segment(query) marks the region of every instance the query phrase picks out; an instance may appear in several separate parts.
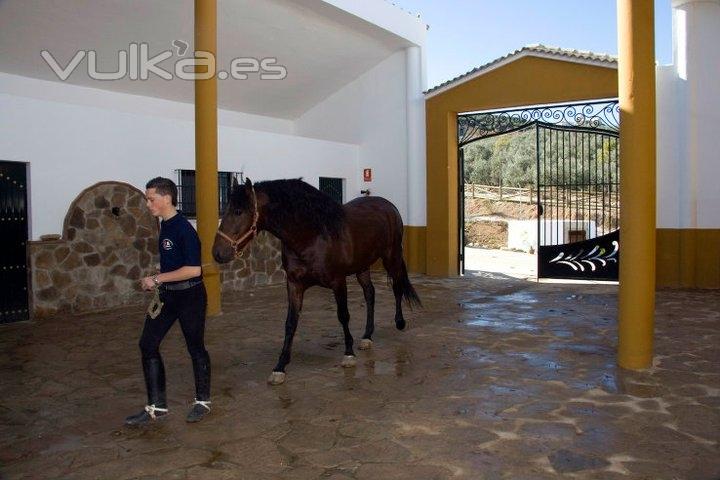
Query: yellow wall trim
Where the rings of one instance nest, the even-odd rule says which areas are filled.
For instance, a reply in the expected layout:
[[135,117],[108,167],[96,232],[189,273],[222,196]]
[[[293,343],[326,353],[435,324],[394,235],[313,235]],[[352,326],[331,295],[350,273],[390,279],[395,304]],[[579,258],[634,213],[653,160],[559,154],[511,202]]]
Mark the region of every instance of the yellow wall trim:
[[403,250],[407,268],[410,273],[426,273],[426,234],[427,228],[423,226],[404,226]]
[[[405,225],[403,236],[403,256],[409,273],[415,273],[426,274],[425,254],[426,250],[426,227],[422,226],[409,226]],[[371,271],[381,272],[385,271],[380,258],[371,267]]]
[[720,288],[720,229],[657,229],[656,281],[658,287],[671,288],[687,288],[716,289]]

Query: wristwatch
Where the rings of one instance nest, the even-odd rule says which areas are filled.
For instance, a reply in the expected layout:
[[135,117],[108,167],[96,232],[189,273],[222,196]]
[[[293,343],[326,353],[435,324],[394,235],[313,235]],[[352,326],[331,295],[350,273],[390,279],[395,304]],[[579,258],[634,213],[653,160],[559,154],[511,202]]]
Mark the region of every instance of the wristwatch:
[[157,274],[152,277],[152,280],[156,287],[161,285],[161,283],[158,278],[158,276]]

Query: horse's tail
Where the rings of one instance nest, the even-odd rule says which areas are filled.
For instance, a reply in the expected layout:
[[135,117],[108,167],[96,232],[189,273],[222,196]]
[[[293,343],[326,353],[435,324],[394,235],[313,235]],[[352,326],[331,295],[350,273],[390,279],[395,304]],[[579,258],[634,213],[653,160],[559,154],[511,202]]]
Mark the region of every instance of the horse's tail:
[[[383,265],[391,278],[393,283],[393,289],[396,295],[401,294],[411,309],[416,306],[422,307],[421,301],[410,281],[408,277],[407,267],[403,258],[402,239],[404,229],[401,215],[398,210],[391,202],[387,201],[388,206],[391,210],[391,217],[389,229],[395,238],[394,239],[388,257],[383,259]],[[403,327],[398,326],[401,331]]]
[[408,275],[405,262],[402,259],[401,266],[401,271],[397,281],[403,297],[407,303],[411,308],[416,307],[422,307],[421,301],[410,281]]

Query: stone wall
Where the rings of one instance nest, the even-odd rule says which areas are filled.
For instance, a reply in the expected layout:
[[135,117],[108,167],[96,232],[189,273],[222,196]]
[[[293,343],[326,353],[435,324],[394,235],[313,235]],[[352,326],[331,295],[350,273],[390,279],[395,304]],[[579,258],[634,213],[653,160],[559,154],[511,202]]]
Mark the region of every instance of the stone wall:
[[71,205],[65,217],[62,239],[53,241],[30,242],[29,251],[31,270],[32,307],[35,315],[40,316],[61,312],[79,313],[147,302],[146,296],[140,293],[139,278],[155,271],[158,260],[158,222],[146,208],[143,193],[130,185],[118,182],[101,182],[81,192]]
[[252,287],[279,283],[283,283],[286,277],[281,262],[280,241],[274,236],[266,232],[261,232],[246,249],[244,257],[220,266],[220,271],[223,294]]
[[[158,222],[146,208],[143,192],[128,184],[117,182],[101,182],[86,189],[72,202],[65,218],[62,236],[57,240],[29,242],[29,253],[31,272],[31,308],[35,317],[65,312],[76,313],[104,310],[117,307],[143,304],[149,301],[149,296],[139,290],[139,278],[156,273],[159,267],[158,244]],[[265,285],[284,282],[285,274],[281,266],[280,241],[272,235],[262,231],[245,252],[247,257],[219,266],[223,293]]]

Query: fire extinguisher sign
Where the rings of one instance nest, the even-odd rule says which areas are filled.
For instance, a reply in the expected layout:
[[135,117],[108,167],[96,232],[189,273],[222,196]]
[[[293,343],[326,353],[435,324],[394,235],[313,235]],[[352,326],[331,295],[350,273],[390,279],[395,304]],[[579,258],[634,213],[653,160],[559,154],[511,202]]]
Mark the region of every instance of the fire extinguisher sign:
[[371,182],[372,180],[372,169],[370,168],[365,168],[363,171],[363,178],[365,182]]

